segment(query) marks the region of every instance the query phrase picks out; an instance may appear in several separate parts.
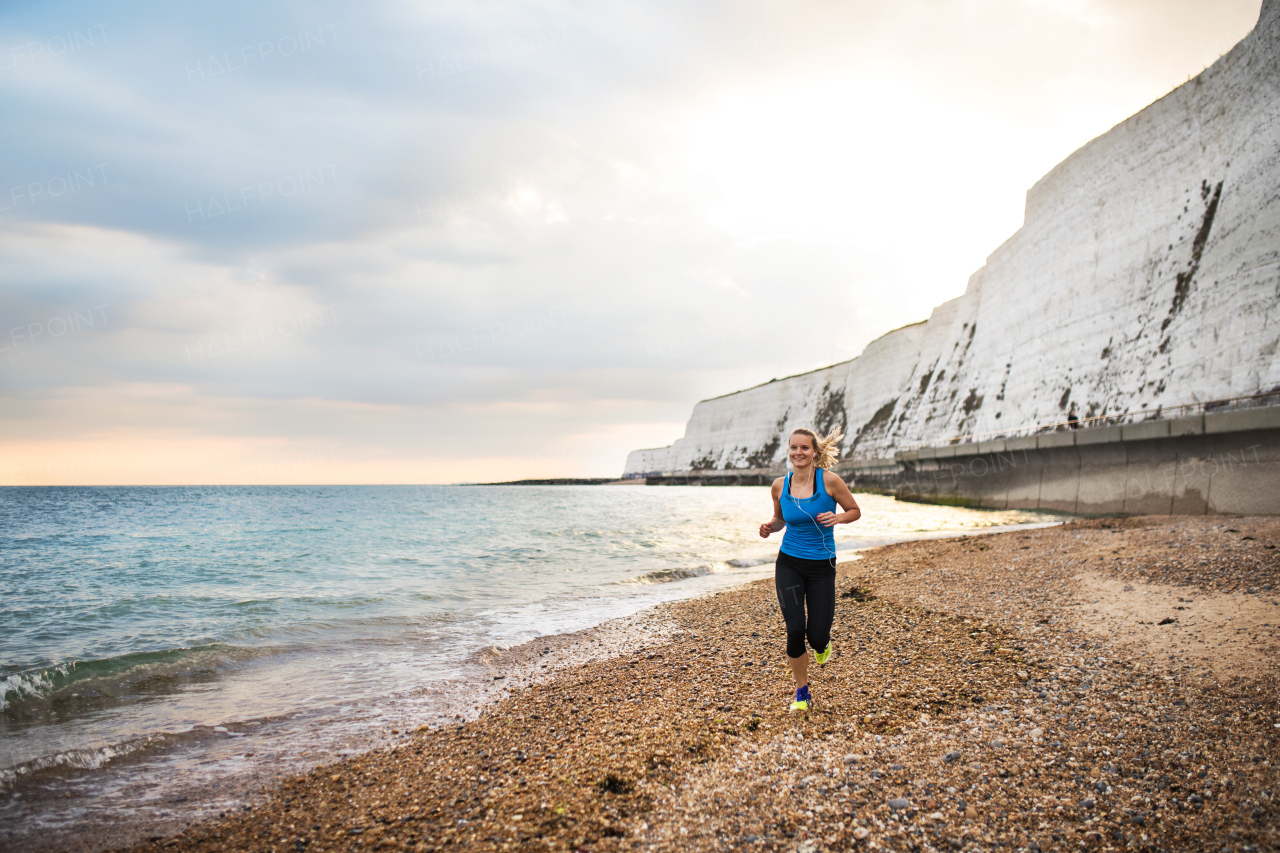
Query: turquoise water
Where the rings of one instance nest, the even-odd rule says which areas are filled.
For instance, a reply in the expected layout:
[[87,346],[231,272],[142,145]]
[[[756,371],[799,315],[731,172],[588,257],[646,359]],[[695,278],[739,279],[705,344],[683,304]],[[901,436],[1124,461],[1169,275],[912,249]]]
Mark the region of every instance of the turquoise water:
[[[80,832],[107,813],[161,808],[167,791],[182,790],[183,810],[222,802],[212,779],[257,778],[370,746],[370,732],[439,721],[465,703],[466,679],[476,651],[582,628],[656,604],[770,574],[776,539],[764,544],[754,530],[771,513],[767,489],[675,487],[450,487],[12,488],[0,490],[0,794],[0,817],[11,837],[37,827]],[[838,529],[838,547],[846,549],[951,531],[1053,520],[1030,512],[997,513],[899,503],[879,496],[860,496],[865,519]]]

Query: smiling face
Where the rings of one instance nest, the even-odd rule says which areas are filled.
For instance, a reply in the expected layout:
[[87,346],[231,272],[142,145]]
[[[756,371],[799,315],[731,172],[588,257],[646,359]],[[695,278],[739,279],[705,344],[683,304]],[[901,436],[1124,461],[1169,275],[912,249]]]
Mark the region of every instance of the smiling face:
[[806,434],[797,432],[792,434],[789,439],[789,457],[795,469],[803,469],[811,466],[816,454],[816,449],[814,439]]

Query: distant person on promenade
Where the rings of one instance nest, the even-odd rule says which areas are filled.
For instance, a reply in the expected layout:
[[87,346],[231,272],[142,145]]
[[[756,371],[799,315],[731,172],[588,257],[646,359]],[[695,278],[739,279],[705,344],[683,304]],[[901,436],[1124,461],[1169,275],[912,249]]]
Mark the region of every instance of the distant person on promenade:
[[1068,413],[1067,420],[1069,429],[1074,430],[1079,429],[1079,420],[1076,414],[1074,404],[1072,404]]
[[[775,566],[775,585],[786,627],[788,664],[795,678],[796,692],[790,711],[809,711],[813,701],[809,687],[807,640],[819,665],[825,665],[832,653],[831,631],[835,607],[836,556],[833,526],[858,520],[862,514],[846,483],[830,470],[837,461],[838,446],[844,435],[837,428],[821,439],[812,430],[801,428],[790,433],[788,453],[793,471],[772,484],[773,518],[759,526],[759,534],[763,539],[786,527]],[[835,513],[838,503],[843,512]]]

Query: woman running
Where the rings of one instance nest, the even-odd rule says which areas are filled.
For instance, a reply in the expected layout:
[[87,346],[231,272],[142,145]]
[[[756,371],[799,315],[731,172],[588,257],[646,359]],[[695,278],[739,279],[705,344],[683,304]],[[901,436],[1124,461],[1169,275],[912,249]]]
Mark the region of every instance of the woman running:
[[[822,440],[813,431],[802,428],[791,432],[788,453],[793,471],[772,483],[773,519],[760,525],[759,534],[763,538],[786,527],[775,566],[776,590],[786,626],[788,664],[795,678],[796,692],[790,711],[808,711],[813,703],[808,683],[806,637],[819,665],[825,665],[832,653],[831,632],[835,607],[836,552],[834,546],[833,526],[858,520],[862,514],[848,487],[838,475],[825,470],[837,463],[837,448],[844,435],[836,428]],[[843,512],[834,512],[838,503]]]

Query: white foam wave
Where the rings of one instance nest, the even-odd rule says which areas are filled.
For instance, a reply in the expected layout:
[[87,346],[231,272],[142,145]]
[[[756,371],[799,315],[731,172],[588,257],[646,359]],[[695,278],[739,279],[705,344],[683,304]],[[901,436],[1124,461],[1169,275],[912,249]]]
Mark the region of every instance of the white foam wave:
[[638,584],[642,585],[664,583],[705,576],[722,570],[713,565],[704,564],[696,566],[680,567],[651,571],[637,577],[622,581],[623,584]]
[[134,741],[120,744],[113,744],[90,748],[81,748],[45,755],[19,765],[0,769],[0,791],[8,790],[18,781],[36,774],[53,769],[98,770],[116,759],[127,755],[147,746],[152,742],[152,738],[140,738]]
[[0,712],[21,701],[45,697],[53,693],[59,686],[56,681],[69,675],[74,668],[75,663],[57,665],[38,671],[12,674],[0,681]]
[[771,555],[733,558],[727,561],[727,565],[734,568],[748,568],[773,562],[777,559],[776,554]]

